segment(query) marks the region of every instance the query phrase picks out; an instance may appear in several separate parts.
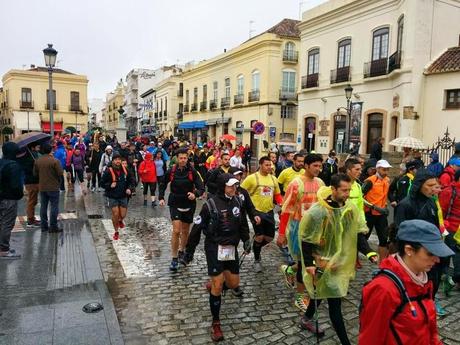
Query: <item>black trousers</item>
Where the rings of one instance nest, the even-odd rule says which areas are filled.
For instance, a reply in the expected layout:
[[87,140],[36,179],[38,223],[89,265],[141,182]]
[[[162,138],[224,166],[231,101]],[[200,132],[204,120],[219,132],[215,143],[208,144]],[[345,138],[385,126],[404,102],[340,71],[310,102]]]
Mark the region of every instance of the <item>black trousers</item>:
[[[342,345],[346,345],[351,344],[348,338],[345,326],[343,319],[341,308],[341,298],[329,298],[327,299],[329,310],[329,315],[332,325],[335,330],[338,337]],[[323,300],[317,300],[311,299],[308,306],[307,310],[305,313],[305,318],[311,320],[315,314],[316,310],[316,306],[319,306]]]

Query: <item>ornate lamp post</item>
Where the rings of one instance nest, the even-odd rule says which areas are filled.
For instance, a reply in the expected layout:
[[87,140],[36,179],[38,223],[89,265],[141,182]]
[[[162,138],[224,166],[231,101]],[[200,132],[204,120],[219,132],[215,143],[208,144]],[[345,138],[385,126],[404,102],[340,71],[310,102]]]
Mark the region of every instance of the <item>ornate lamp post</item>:
[[50,130],[51,138],[54,139],[54,119],[53,115],[54,105],[54,96],[52,84],[52,77],[53,69],[55,65],[57,54],[58,52],[54,49],[52,44],[48,44],[48,47],[43,50],[45,60],[45,64],[48,68],[49,85],[48,100],[49,108],[50,126]]
[[348,86],[344,89],[347,102],[347,107],[341,107],[337,108],[337,112],[335,116],[335,121],[340,121],[342,117],[340,110],[345,109],[347,114],[346,118],[345,139],[345,143],[344,145],[346,152],[349,150],[350,142],[351,117],[351,100],[353,89],[349,83]]
[[284,93],[281,99],[281,111],[282,127],[281,131],[280,140],[283,140],[284,138],[285,123],[285,119],[287,115],[287,99]]

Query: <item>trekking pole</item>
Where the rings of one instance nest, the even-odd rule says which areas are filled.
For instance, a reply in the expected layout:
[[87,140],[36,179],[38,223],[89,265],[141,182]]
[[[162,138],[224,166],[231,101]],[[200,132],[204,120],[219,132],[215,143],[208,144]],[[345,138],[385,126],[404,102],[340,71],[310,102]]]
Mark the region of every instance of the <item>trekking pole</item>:
[[319,328],[319,315],[318,310],[317,293],[317,289],[315,281],[316,277],[321,275],[323,272],[320,268],[316,268],[315,275],[313,278],[313,291],[315,307],[315,312],[314,316],[315,324],[315,328],[316,341],[317,345],[321,344],[320,343]]
[[247,253],[245,252],[243,252],[241,256],[239,264],[239,268],[241,268],[242,265],[246,256],[247,256]]

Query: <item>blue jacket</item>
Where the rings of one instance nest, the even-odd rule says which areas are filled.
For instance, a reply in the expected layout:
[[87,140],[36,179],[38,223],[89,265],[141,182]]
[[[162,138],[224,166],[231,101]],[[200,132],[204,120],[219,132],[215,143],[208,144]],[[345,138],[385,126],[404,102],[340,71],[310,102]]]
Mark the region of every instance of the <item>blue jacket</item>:
[[54,157],[59,160],[60,163],[62,168],[65,169],[66,167],[66,158],[67,154],[65,149],[64,146],[58,146],[58,147],[54,153]]
[[[164,148],[161,149],[162,154],[162,158],[164,161],[168,161],[169,160],[169,156]],[[156,153],[157,153],[158,149],[156,146],[152,151],[154,152],[151,152],[154,157],[155,157]]]

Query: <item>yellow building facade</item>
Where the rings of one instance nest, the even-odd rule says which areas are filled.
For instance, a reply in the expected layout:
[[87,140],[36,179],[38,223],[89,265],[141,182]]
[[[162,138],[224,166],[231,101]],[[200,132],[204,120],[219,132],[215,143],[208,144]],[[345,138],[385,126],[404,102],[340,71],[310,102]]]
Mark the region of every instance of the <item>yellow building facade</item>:
[[[254,153],[259,156],[268,150],[270,143],[289,142],[295,143],[297,130],[297,96],[299,33],[296,20],[285,19],[272,28],[232,49],[211,59],[185,69],[182,75],[182,83],[178,84],[177,91],[179,104],[178,109],[183,109],[179,114],[182,119],[177,129],[184,132],[185,136],[196,142],[218,141],[223,134],[230,134],[236,137],[236,142],[250,145]],[[252,128],[256,122],[264,123],[265,131],[260,134],[255,133]]]
[[125,105],[125,87],[122,81],[119,81],[114,91],[107,94],[106,96],[104,108],[102,110],[102,117],[103,129],[112,134],[117,134],[117,137],[121,140],[126,140],[126,130],[125,121],[124,117],[120,114],[119,110]]
[[[42,67],[34,67],[28,70],[10,70],[2,77],[3,89],[1,99],[1,117],[0,122],[4,128],[9,126],[15,136],[28,131],[39,131],[50,132],[50,126],[48,96],[49,83],[47,69]],[[87,131],[88,117],[87,88],[88,82],[86,75],[79,75],[59,69],[53,69],[54,117],[54,133],[62,133],[68,127],[74,127],[79,131],[83,133]]]

